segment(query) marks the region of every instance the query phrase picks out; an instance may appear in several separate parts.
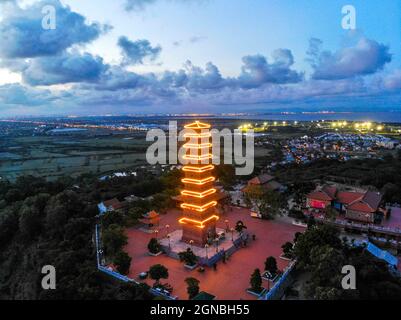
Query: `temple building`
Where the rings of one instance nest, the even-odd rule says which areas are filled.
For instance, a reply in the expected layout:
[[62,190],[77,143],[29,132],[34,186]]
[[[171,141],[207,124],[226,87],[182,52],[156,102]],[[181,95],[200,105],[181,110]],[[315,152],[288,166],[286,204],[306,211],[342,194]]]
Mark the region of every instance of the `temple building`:
[[184,188],[181,192],[181,198],[182,202],[180,205],[183,211],[182,216],[179,221],[182,226],[182,241],[203,247],[208,241],[216,236],[216,222],[219,218],[216,207],[217,203],[217,191],[214,186],[215,178],[212,174],[214,167],[211,163],[212,162],[210,125],[197,121],[193,123],[185,126],[186,132],[184,135],[186,142],[183,146],[186,150],[183,158],[189,163],[182,168],[184,175],[182,181]]
[[159,213],[155,212],[157,211],[152,210],[152,211],[146,213],[142,215],[142,218],[138,220],[142,223],[142,224],[146,226],[146,228],[151,229],[159,225],[160,217]]
[[308,208],[321,210],[330,207],[337,209],[340,213],[344,213],[347,219],[359,221],[367,223],[372,223],[382,218],[385,213],[380,207],[382,196],[379,192],[367,191],[362,192],[350,191],[343,191],[339,190],[335,187],[326,185],[310,193],[306,197],[306,205]]

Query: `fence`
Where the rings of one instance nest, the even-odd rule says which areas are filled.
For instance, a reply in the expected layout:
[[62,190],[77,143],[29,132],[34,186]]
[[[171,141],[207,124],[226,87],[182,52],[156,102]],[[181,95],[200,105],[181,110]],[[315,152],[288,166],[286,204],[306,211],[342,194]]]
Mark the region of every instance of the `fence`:
[[283,295],[285,290],[291,281],[291,272],[294,268],[296,264],[296,261],[292,261],[289,266],[288,265],[284,272],[280,278],[268,292],[260,297],[259,300],[276,300],[280,299]]
[[[136,284],[140,283],[133,279],[119,273],[115,271],[109,269],[103,265],[103,252],[101,243],[100,228],[98,224],[96,224],[95,227],[95,240],[96,244],[97,262],[97,266],[98,270],[121,281],[128,283],[128,282],[132,282]],[[176,296],[172,296],[156,290],[152,288],[149,290],[151,294],[162,296],[167,299],[170,300],[175,300],[179,298]]]
[[97,266],[98,270],[124,282],[133,282],[137,284],[139,283],[133,279],[132,279],[117,272],[109,269],[103,265],[102,260],[103,262],[103,252],[100,238],[100,228],[98,224],[96,224],[95,227],[95,240],[96,244],[97,262]]

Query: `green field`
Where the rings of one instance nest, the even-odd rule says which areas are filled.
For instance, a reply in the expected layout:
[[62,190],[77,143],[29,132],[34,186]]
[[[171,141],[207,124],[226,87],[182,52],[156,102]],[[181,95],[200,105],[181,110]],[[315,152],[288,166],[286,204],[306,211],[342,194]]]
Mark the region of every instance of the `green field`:
[[144,135],[132,134],[128,140],[126,135],[113,135],[97,137],[55,136],[39,136],[17,137],[6,141],[2,141],[2,152],[0,152],[0,175],[3,179],[7,179],[13,182],[19,175],[32,175],[44,177],[52,180],[64,175],[76,176],[85,173],[90,173],[101,174],[116,170],[131,169],[137,166],[146,164],[145,154],[148,143],[145,140]]

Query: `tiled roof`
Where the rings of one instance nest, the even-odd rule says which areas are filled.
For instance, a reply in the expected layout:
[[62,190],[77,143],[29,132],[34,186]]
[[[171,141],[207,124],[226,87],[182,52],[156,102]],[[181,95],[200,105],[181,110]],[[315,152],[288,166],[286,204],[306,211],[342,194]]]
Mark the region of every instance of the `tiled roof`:
[[116,198],[115,198],[105,201],[104,202],[105,207],[108,208],[112,207],[115,210],[117,210],[125,207],[128,204],[125,201],[121,202]]
[[306,197],[311,199],[323,201],[331,201],[334,199],[325,193],[326,192],[320,191],[315,191],[310,193],[306,196]]
[[370,207],[376,211],[382,199],[382,195],[381,194],[377,192],[367,191],[365,194],[364,198],[363,196],[363,202],[364,202],[370,206]]
[[364,194],[365,193],[354,192],[340,191],[339,193],[338,191],[337,198],[336,196],[337,201],[343,204],[348,205],[358,200],[363,198]]
[[145,218],[154,218],[159,217],[159,214],[155,211],[153,210],[143,215]]
[[334,200],[345,205],[347,209],[357,211],[369,213],[375,212],[377,211],[382,198],[382,196],[380,193],[371,191],[363,192],[337,191],[335,187],[325,186],[320,190],[314,191],[307,195],[307,198],[323,201],[329,201]]
[[276,178],[272,176],[267,174],[262,174],[264,175],[260,175],[248,181],[248,184],[264,184],[275,179]]
[[324,186],[322,189],[322,191],[332,198],[334,199],[335,198],[337,193],[337,189],[336,187],[328,186]]
[[210,128],[210,125],[205,123],[201,123],[200,121],[194,121],[196,122],[186,125],[185,124],[185,128],[194,129],[206,129]]
[[370,213],[377,211],[373,209],[370,206],[365,203],[361,201],[358,201],[352,204],[347,206],[347,210],[351,210],[356,211]]

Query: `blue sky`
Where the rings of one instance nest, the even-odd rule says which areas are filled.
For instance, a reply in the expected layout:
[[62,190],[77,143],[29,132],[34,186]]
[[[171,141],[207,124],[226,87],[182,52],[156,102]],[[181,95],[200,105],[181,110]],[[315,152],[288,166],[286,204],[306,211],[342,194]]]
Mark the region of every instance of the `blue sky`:
[[[47,0],[2,0],[0,7],[0,115],[51,114],[84,114],[170,112],[248,112],[276,110],[337,110],[342,111],[401,110],[401,1],[392,0],[336,1],[299,0],[114,0]],[[357,30],[345,30],[341,27],[342,7],[348,4],[355,6]],[[51,4],[56,10],[56,30],[45,30],[41,27],[43,6]]]

